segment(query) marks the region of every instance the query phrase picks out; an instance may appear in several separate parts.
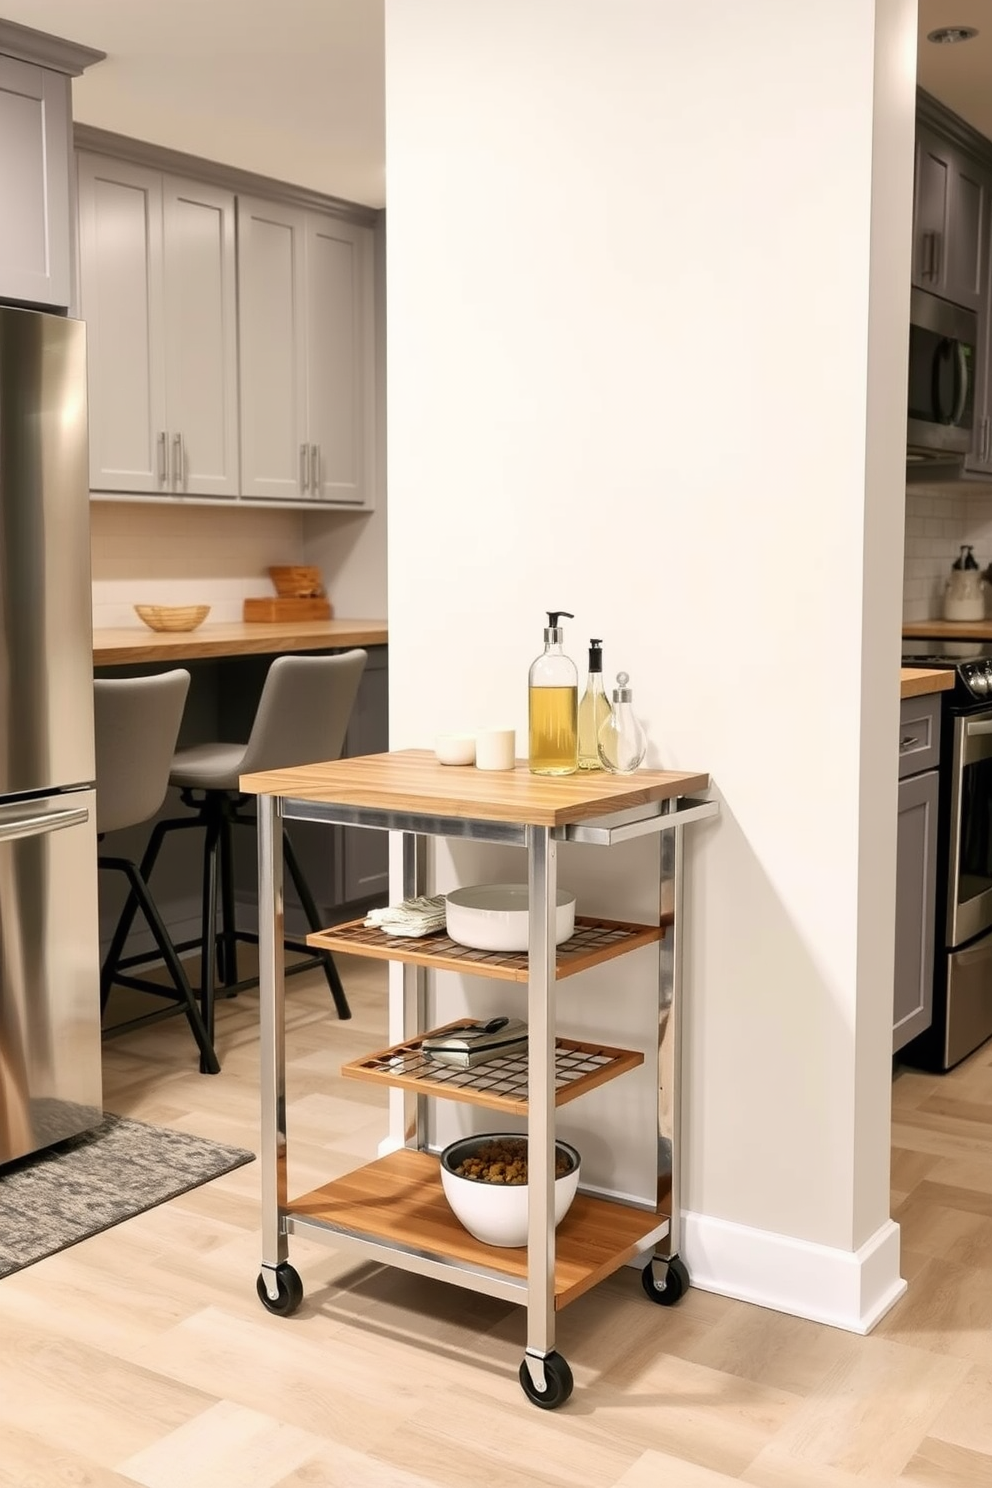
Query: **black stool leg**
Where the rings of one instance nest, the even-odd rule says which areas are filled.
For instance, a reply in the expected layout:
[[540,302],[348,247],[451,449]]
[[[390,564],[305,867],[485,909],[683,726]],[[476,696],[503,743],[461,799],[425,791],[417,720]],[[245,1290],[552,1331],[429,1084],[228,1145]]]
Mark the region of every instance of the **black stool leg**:
[[[304,877],[288,834],[284,827],[283,832],[283,845],[286,864],[311,931],[315,932],[321,928],[321,923],[313,896]],[[321,949],[318,953],[340,1019],[348,1020],[352,1015],[338,971],[330,952]]]
[[211,1041],[214,1037],[214,1019],[217,893],[217,876],[220,834],[220,822],[215,819],[207,823],[204,842],[200,995],[203,1019]]
[[[150,928],[174,984],[183,1002],[187,1019],[200,1051],[200,1072],[215,1074],[220,1072],[220,1066],[209,1034],[195,1002],[190,984],[165,926],[148,890],[147,885],[136,865],[125,859],[101,859],[101,866],[118,868],[126,874],[130,888],[130,897],[141,910]],[[108,953],[101,976],[112,972],[113,964]]]
[[221,930],[218,940],[218,967],[221,980],[225,987],[233,986],[238,980],[237,935],[234,889],[234,871],[232,833],[232,822],[226,801],[222,801],[219,844],[220,854]]

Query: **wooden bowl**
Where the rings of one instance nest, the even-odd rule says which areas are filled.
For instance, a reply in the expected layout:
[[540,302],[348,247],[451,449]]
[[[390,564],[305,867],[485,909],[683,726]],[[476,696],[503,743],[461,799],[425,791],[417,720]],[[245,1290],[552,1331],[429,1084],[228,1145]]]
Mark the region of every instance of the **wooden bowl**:
[[187,632],[196,629],[205,619],[210,611],[211,605],[166,606],[160,605],[135,605],[134,609],[139,618],[153,630],[161,632]]
[[316,566],[269,566],[268,573],[279,597],[296,598],[321,597],[325,594],[320,569]]

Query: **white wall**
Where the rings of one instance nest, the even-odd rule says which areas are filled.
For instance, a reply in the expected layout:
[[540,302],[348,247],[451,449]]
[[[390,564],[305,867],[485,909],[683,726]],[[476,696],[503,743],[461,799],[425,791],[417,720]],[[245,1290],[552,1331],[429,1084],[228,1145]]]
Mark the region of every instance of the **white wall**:
[[[707,1285],[861,1327],[898,1291],[897,1251],[886,1223],[897,714],[915,26],[913,0],[720,1],[694,8],[675,1],[482,0],[387,0],[387,122],[391,743],[426,744],[434,730],[500,716],[525,729],[527,666],[540,646],[546,606],[574,609],[568,648],[581,661],[588,636],[604,636],[606,669],[630,671],[656,765],[709,769],[724,805],[718,826],[701,828],[690,851],[685,1161],[690,1263]],[[782,1280],[782,1247],[819,1271],[872,1276],[868,1288],[829,1299]],[[570,984],[580,1015],[602,1017],[600,999]],[[620,863],[604,893],[636,887],[632,867]],[[616,962],[617,983],[630,990],[639,970]],[[879,27],[879,113],[875,120],[875,14]]]

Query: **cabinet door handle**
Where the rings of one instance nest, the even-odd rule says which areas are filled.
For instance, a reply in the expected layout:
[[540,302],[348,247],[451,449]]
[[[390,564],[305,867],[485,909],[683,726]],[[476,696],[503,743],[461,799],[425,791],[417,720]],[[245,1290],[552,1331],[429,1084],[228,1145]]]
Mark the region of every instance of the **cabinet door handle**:
[[924,232],[922,237],[923,255],[923,261],[922,276],[932,283],[936,277],[936,262],[937,258],[936,245],[936,233],[932,231]]
[[313,443],[310,447],[310,477],[311,491],[314,496],[319,495],[320,489],[320,462],[319,445]]
[[299,449],[299,483],[301,491],[305,493],[308,489],[309,479],[308,452],[308,447],[305,443],[301,443]]
[[174,482],[180,489],[185,490],[185,453],[182,433],[177,433],[173,438],[173,449],[175,460],[175,467],[173,473]]
[[158,480],[164,484],[168,483],[167,431],[161,431],[157,436],[158,458]]
[[900,738],[900,751],[903,752],[916,745],[920,742],[919,736],[907,735]]

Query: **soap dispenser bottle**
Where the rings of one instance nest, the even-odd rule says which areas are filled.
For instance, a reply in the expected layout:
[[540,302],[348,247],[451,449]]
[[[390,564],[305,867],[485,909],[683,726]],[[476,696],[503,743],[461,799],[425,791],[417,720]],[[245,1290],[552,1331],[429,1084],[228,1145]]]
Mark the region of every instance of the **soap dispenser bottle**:
[[578,763],[578,674],[574,663],[563,651],[563,630],[558,623],[561,617],[574,618],[569,612],[548,612],[549,625],[544,629],[544,651],[530,666],[528,682],[529,724],[529,768],[532,773],[544,775],[562,775],[575,773]]
[[602,672],[602,640],[592,639],[589,646],[588,677],[586,688],[579,704],[578,721],[578,765],[580,770],[600,770],[602,767],[598,752],[598,734],[603,723],[610,713],[610,706],[604,691]]

